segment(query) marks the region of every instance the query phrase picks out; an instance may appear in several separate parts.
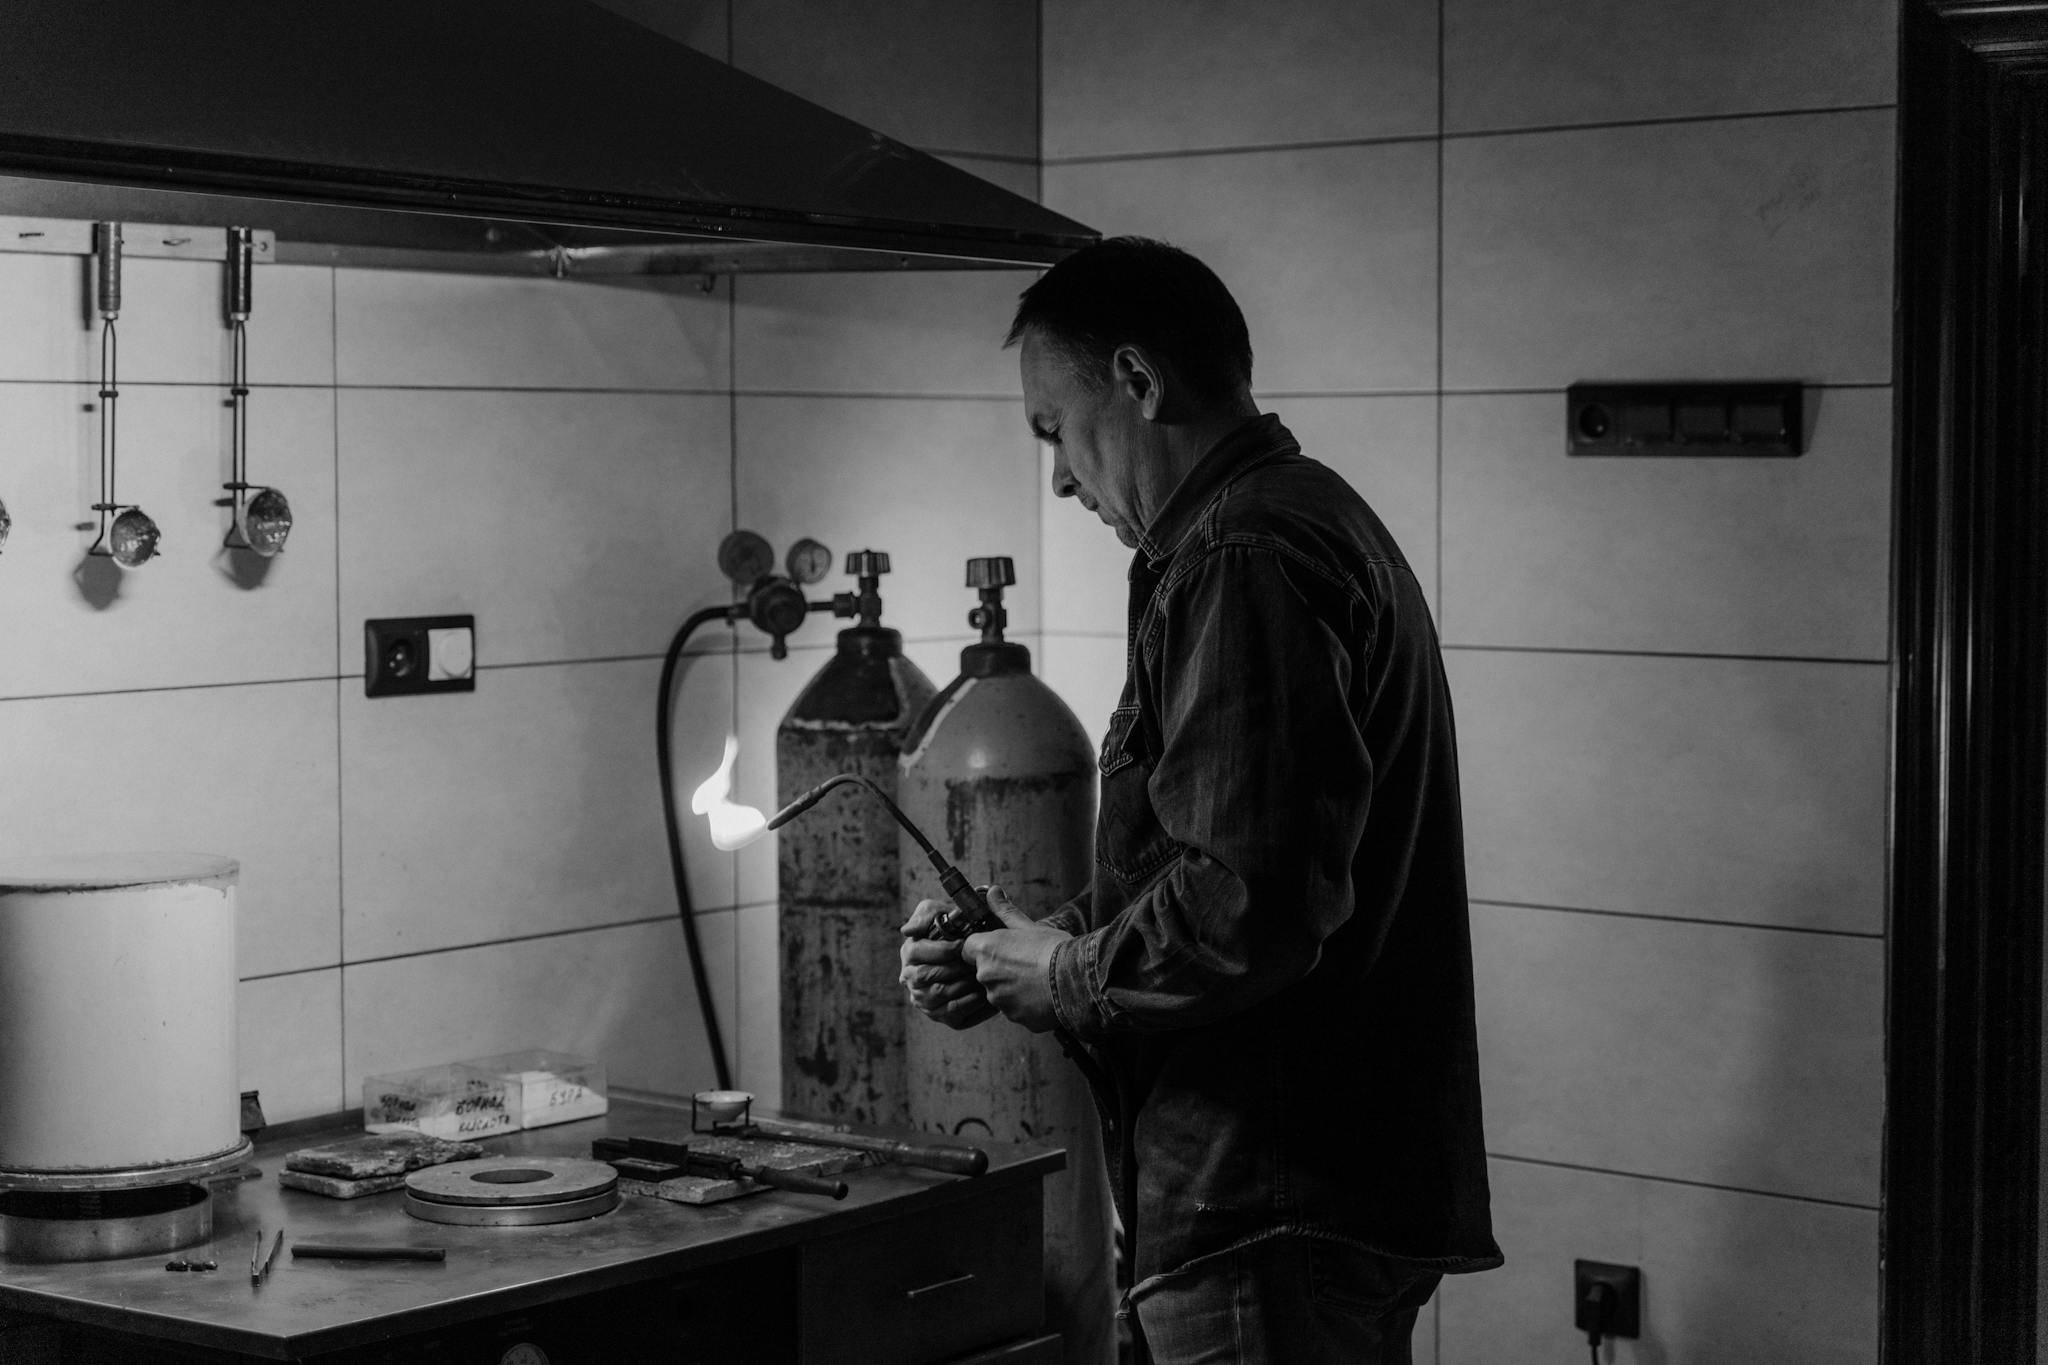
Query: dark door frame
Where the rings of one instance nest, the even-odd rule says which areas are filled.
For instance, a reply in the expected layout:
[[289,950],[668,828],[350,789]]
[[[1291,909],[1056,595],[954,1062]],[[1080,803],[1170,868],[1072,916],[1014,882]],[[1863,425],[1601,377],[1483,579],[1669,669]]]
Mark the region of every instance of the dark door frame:
[[2039,1326],[2044,843],[2048,809],[2048,326],[2048,0],[1902,0],[1894,527],[1894,673],[1882,1288],[1882,1359],[1895,1365],[2034,1360]]

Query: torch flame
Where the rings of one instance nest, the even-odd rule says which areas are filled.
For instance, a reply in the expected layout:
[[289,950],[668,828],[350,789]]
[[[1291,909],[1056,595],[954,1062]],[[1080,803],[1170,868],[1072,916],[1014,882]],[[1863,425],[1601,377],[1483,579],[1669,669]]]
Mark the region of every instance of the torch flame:
[[758,809],[734,803],[727,799],[731,788],[731,777],[738,751],[738,738],[730,736],[726,739],[723,760],[715,773],[696,788],[691,801],[692,811],[709,817],[712,843],[720,850],[732,851],[754,841],[767,831],[767,819]]

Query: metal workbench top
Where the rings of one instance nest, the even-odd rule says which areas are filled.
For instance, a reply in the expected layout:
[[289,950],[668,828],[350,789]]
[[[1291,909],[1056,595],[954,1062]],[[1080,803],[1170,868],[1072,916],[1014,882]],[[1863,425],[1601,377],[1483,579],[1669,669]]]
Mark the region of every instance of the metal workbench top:
[[[278,1186],[275,1176],[288,1152],[350,1134],[337,1129],[261,1140],[254,1157],[264,1174],[216,1193],[214,1240],[182,1252],[97,1262],[31,1266],[0,1259],[0,1308],[258,1357],[290,1359],[418,1332],[663,1277],[971,1197],[980,1189],[1041,1178],[1063,1167],[1065,1154],[1055,1146],[988,1146],[989,1171],[972,1179],[888,1164],[847,1172],[850,1195],[843,1201],[775,1190],[699,1207],[628,1194],[614,1212],[582,1222],[536,1227],[471,1227],[424,1223],[405,1214],[400,1191],[344,1201]],[[608,1115],[485,1140],[486,1155],[589,1156],[592,1139],[603,1136],[689,1137],[689,1104],[613,1095]],[[446,1247],[445,1263],[293,1261],[294,1242],[352,1242]],[[268,1239],[282,1226],[285,1242],[266,1281],[254,1287],[245,1272],[258,1229]],[[210,1273],[167,1274],[164,1263],[174,1256],[213,1258],[220,1268]]]

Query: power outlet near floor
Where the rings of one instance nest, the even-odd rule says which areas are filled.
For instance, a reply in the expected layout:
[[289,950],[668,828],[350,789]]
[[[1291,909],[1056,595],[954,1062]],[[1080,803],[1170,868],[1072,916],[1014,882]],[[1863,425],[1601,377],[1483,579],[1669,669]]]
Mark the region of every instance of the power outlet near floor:
[[1638,1267],[1575,1259],[1574,1286],[1575,1324],[1579,1330],[1592,1334],[1597,1332],[1601,1339],[1639,1337],[1641,1328],[1641,1273]]
[[373,619],[365,621],[365,692],[368,697],[475,690],[475,625],[473,615],[453,616]]

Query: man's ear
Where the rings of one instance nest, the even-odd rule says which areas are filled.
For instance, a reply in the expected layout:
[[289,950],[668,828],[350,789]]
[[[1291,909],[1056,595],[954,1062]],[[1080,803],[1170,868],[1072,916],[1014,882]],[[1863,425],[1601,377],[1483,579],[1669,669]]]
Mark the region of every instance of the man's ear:
[[1147,420],[1156,422],[1167,401],[1167,383],[1165,371],[1142,348],[1127,344],[1116,348],[1112,355],[1111,366],[1112,381],[1120,391],[1138,405],[1141,415]]

